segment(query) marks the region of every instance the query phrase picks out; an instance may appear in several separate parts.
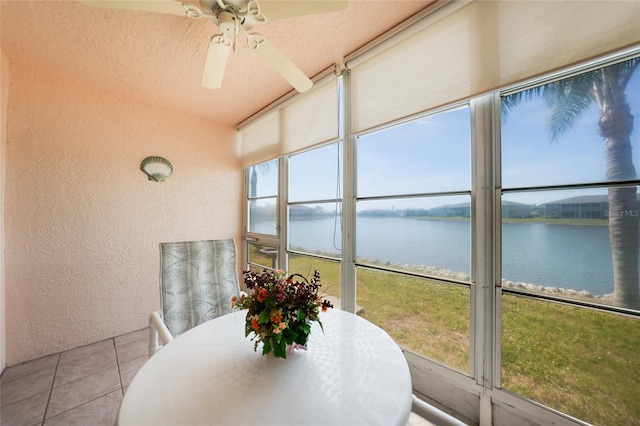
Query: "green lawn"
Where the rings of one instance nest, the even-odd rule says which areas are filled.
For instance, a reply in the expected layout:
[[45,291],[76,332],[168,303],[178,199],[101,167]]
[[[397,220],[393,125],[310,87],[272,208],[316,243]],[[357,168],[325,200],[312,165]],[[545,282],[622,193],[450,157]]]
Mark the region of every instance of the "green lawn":
[[511,296],[503,296],[502,301],[503,306],[502,373],[503,387],[578,418],[600,425],[640,425],[640,400],[638,392],[640,388],[640,320],[597,311]]
[[[502,297],[502,387],[580,419],[598,425],[640,425],[640,320],[623,316],[553,303],[507,295]],[[470,296],[468,288],[427,279],[358,268],[357,303],[365,309],[362,316],[383,328],[402,346],[467,374],[469,370]],[[340,263],[292,255],[289,270],[310,276],[315,268],[321,272],[322,291],[339,297]]]

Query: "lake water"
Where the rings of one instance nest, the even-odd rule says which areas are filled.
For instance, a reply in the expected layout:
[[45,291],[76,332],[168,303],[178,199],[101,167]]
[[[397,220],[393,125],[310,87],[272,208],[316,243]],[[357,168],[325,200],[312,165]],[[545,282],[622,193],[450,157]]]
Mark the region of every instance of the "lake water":
[[[608,226],[547,225],[543,224],[509,224],[503,225],[503,279],[543,286],[549,286],[580,291],[584,290],[597,295],[611,294],[613,290],[613,278]],[[359,218],[357,224],[357,257],[398,265],[421,265],[470,275],[470,227],[468,222],[418,220],[405,218]],[[309,250],[338,254],[341,236],[339,222],[336,231],[334,219],[317,219],[313,220],[291,220],[290,225],[290,247],[303,247]]]

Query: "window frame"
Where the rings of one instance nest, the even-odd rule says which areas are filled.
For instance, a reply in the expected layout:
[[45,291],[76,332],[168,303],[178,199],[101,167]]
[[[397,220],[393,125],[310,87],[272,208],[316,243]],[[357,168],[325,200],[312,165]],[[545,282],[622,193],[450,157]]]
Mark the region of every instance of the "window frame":
[[[485,317],[485,325],[489,326],[492,321],[491,331],[493,337],[491,346],[493,353],[491,367],[492,371],[491,378],[493,388],[502,391],[493,397],[526,411],[528,403],[542,407],[546,410],[556,411],[554,408],[503,387],[501,374],[502,368],[502,319],[503,315],[502,302],[503,296],[511,296],[608,313],[640,319],[640,309],[634,310],[621,307],[544,293],[539,293],[516,288],[509,288],[502,285],[502,214],[501,203],[504,195],[529,192],[564,190],[597,189],[616,187],[640,186],[640,172],[634,180],[616,181],[602,181],[534,186],[532,185],[503,188],[501,180],[502,175],[501,106],[501,99],[506,96],[560,80],[569,78],[634,58],[640,58],[640,49],[636,48],[624,53],[608,55],[592,61],[534,78],[517,85],[492,92],[489,96],[493,96],[493,152],[490,171],[496,179],[493,184],[494,198],[494,243],[493,252],[495,277],[493,297],[494,311],[487,314],[493,314],[493,321]],[[562,417],[571,418],[569,413],[555,411]]]
[[[286,270],[288,254],[317,257],[341,263],[341,308],[355,313],[356,299],[356,267],[373,268],[368,264],[358,261],[356,255],[356,217],[357,203],[362,201],[408,197],[434,196],[428,193],[403,195],[357,197],[357,138],[362,135],[404,123],[422,116],[434,115],[468,103],[471,113],[471,191],[444,192],[440,195],[469,195],[471,199],[471,283],[452,280],[450,284],[465,285],[470,288],[470,366],[468,375],[450,369],[444,364],[421,357],[409,351],[405,353],[410,364],[418,369],[431,371],[456,386],[468,390],[480,398],[480,415],[491,411],[491,404],[506,404],[526,412],[531,412],[531,404],[566,419],[571,417],[501,387],[502,352],[502,295],[511,295],[640,318],[640,310],[634,310],[547,294],[534,293],[502,286],[502,198],[506,194],[528,191],[601,188],[628,186],[640,186],[640,178],[626,181],[502,188],[501,151],[501,98],[510,94],[640,56],[640,46],[624,52],[607,55],[595,60],[543,75],[509,87],[476,96],[355,133],[351,133],[350,104],[350,83],[348,72],[337,80],[341,91],[340,138],[321,144],[342,143],[342,198],[333,200],[313,200],[288,202],[288,175],[290,154],[279,158],[279,188],[277,212],[278,237],[248,233],[245,221],[245,243],[262,243],[277,246],[279,250],[279,267]],[[342,259],[326,257],[288,249],[288,209],[290,205],[333,201],[342,203]],[[377,269],[441,280],[443,278],[372,266]],[[249,188],[249,176],[245,172],[245,191]],[[424,384],[415,383],[414,388],[419,392]],[[247,204],[245,203],[244,221],[248,220]],[[245,260],[248,254],[245,247]]]

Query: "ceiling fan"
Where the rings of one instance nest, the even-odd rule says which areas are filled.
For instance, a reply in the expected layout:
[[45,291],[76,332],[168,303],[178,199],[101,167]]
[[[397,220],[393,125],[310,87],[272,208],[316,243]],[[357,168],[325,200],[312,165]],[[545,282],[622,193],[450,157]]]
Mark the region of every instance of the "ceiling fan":
[[326,13],[344,10],[349,0],[259,0],[199,0],[199,6],[185,1],[173,0],[80,0],[83,4],[93,7],[133,10],[172,14],[194,19],[203,18],[209,19],[222,31],[211,38],[204,66],[201,83],[204,88],[217,89],[221,87],[228,57],[235,44],[236,36],[240,34],[246,36],[249,47],[265,60],[290,84],[299,92],[304,92],[310,89],[314,83],[274,45],[258,33],[250,32],[256,24],[264,23],[268,20],[275,20],[307,15]]

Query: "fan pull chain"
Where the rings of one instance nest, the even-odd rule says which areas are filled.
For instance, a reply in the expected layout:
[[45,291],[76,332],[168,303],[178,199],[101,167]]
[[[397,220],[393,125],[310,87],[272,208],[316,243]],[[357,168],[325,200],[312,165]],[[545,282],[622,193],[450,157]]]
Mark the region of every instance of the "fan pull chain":
[[232,48],[233,52],[236,52],[236,42],[237,36],[239,32],[239,20],[237,15],[234,11],[235,20],[234,21],[234,27],[235,25],[234,31],[233,44]]

